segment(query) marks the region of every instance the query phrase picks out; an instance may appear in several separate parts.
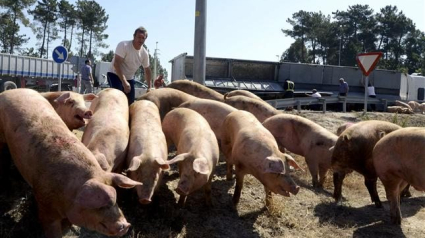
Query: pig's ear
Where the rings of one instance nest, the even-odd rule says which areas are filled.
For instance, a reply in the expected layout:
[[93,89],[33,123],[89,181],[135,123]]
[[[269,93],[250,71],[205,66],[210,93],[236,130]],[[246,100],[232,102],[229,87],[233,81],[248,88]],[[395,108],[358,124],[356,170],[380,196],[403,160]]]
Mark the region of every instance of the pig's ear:
[[74,201],[78,205],[88,209],[95,209],[106,206],[113,206],[116,202],[116,190],[111,186],[95,181],[91,181],[89,180],[81,187]]
[[136,156],[132,158],[130,162],[129,167],[127,170],[128,171],[135,171],[140,167],[141,161],[139,156]]
[[167,161],[162,158],[158,157],[157,158],[156,156],[155,161],[159,166],[162,170],[168,170],[170,167]]
[[304,172],[304,171],[297,163],[293,157],[288,154],[285,153],[284,155],[286,159],[286,161],[288,165],[294,167],[292,168],[298,169]]
[[285,173],[285,168],[283,162],[280,158],[276,157],[266,157],[266,158],[263,165],[263,173],[277,173],[275,174]]
[[169,165],[172,164],[182,161],[186,158],[187,155],[189,155],[189,153],[184,153],[180,154],[176,156],[172,159],[167,162]]
[[70,99],[71,95],[70,92],[66,92],[66,93],[61,94],[59,97],[54,100],[54,102],[59,103],[66,103],[66,101]]
[[378,131],[378,138],[381,139],[386,135],[386,132],[384,131]]
[[98,97],[98,96],[92,93],[88,93],[90,94],[84,94],[83,97],[85,101],[91,101],[96,98]]
[[210,170],[206,158],[196,158],[193,162],[193,167],[194,171],[195,171],[201,174],[209,174],[210,172]]
[[144,185],[140,182],[139,182],[132,180],[129,178],[123,175],[114,173],[108,173],[110,174],[113,185],[117,186],[121,188],[125,188],[127,189],[135,187],[137,185]]
[[347,142],[351,139],[349,135],[345,134],[342,136],[342,140],[346,142]]

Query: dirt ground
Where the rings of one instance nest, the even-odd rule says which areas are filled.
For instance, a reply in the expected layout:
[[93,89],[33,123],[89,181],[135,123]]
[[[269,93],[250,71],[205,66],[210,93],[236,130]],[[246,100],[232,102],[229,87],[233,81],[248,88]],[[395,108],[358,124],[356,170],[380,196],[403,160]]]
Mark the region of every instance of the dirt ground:
[[[174,190],[178,181],[178,174],[175,166],[165,174],[163,183],[152,204],[143,206],[136,202],[134,191],[119,190],[119,203],[128,221],[132,224],[132,228],[124,237],[129,238],[138,237],[266,237],[333,237],[337,238],[348,237],[371,237],[375,238],[400,237],[425,237],[424,221],[425,217],[425,198],[422,193],[412,190],[413,197],[403,199],[401,207],[403,218],[401,226],[392,226],[389,221],[389,208],[382,185],[378,183],[378,192],[385,208],[377,209],[372,203],[361,178],[356,172],[344,179],[343,192],[344,200],[342,206],[337,206],[332,198],[333,186],[330,172],[324,189],[312,189],[311,180],[303,157],[293,155],[306,172],[296,171],[292,174],[301,189],[297,196],[285,197],[274,195],[273,207],[265,208],[263,186],[252,176],[246,176],[239,206],[233,207],[231,200],[234,189],[235,181],[225,181],[225,163],[220,161],[213,182],[213,208],[206,207],[202,190],[188,197],[186,206],[180,209],[176,203],[178,197]],[[9,178],[0,191],[0,237],[42,237],[42,231],[37,220],[35,200],[29,187],[22,179],[17,171],[12,169]],[[360,112],[344,113],[327,113],[304,111],[299,114],[310,119],[330,130],[335,132],[338,126],[348,121],[352,122],[375,119],[393,122],[402,126],[418,126],[425,127],[425,115],[401,115],[385,113],[367,113],[364,117]],[[74,226],[64,237],[105,237],[94,232]],[[81,136],[83,131],[76,131],[77,136]]]

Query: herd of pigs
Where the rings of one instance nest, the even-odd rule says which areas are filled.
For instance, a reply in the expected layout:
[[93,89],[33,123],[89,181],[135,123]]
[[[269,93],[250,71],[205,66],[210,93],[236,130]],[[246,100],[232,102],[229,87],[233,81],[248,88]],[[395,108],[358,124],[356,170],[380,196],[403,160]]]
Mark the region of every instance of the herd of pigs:
[[[39,93],[30,89],[15,89],[0,93],[0,148],[8,147],[14,163],[25,180],[32,188],[37,204],[39,219],[46,237],[60,237],[72,224],[90,229],[109,236],[120,236],[125,234],[130,226],[117,204],[117,194],[114,187],[135,188],[140,204],[147,204],[151,202],[156,189],[160,186],[163,170],[169,170],[171,164],[177,163],[180,177],[176,190],[179,195],[178,205],[184,206],[186,197],[196,190],[204,189],[207,206],[211,204],[211,181],[221,152],[224,156],[227,168],[226,179],[232,181],[234,172],[236,181],[233,199],[235,206],[239,202],[245,174],[251,174],[264,185],[266,207],[272,203],[272,193],[285,196],[296,195],[300,188],[291,177],[291,169],[302,169],[286,150],[304,157],[312,178],[312,185],[318,188],[322,187],[329,169],[333,170],[334,198],[338,204],[342,198],[342,184],[345,176],[354,170],[362,174],[372,201],[378,207],[382,206],[377,191],[377,179],[382,180],[390,206],[391,223],[401,224],[400,196],[409,196],[409,185],[420,191],[425,191],[425,128],[403,128],[389,122],[374,120],[342,125],[337,135],[308,119],[279,111],[248,91],[236,90],[224,95],[196,83],[185,80],[178,80],[163,88],[146,93],[130,106],[125,95],[117,89],[104,89],[96,95],[67,92]],[[85,130],[81,140],[71,131],[84,126]],[[176,156],[168,161],[168,148],[176,149]],[[91,101],[90,108],[86,107],[85,101]]]

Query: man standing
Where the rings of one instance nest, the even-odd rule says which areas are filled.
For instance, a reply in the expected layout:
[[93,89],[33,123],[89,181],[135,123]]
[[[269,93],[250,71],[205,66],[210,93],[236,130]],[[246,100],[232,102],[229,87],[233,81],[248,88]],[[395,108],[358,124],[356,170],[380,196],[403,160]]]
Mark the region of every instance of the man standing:
[[161,73],[157,78],[156,80],[155,78],[154,85],[155,89],[157,89],[161,87],[165,87],[166,86],[164,80],[163,81],[163,76]]
[[91,93],[93,92],[93,82],[94,82],[92,74],[91,62],[88,58],[85,62],[85,64],[81,69],[81,83],[80,94]]
[[145,79],[148,85],[148,92],[151,87],[151,73],[149,61],[149,55],[147,51],[143,46],[148,35],[147,30],[143,27],[138,27],[133,34],[133,40],[120,42],[117,46],[111,66],[107,74],[108,82],[112,88],[118,89],[124,92],[127,96],[129,105],[133,103],[135,99],[134,76],[137,70],[142,66],[144,69],[145,74]]
[[339,96],[347,96],[349,89],[349,87],[347,83],[343,78],[340,78],[339,81],[340,82],[339,89]]
[[293,82],[288,79],[286,79],[284,84],[284,88],[285,92],[284,93],[283,98],[293,98],[294,96],[294,82]]

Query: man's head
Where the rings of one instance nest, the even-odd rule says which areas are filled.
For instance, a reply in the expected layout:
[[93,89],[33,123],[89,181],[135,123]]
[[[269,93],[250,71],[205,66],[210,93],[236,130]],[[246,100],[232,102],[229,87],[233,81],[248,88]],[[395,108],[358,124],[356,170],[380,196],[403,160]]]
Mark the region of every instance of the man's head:
[[312,92],[315,93],[318,91],[315,89],[313,89]]
[[339,81],[341,83],[343,83],[344,82],[344,78],[340,78]]
[[88,65],[92,64],[91,63],[91,62],[88,58],[86,61],[85,59],[85,64]]
[[135,48],[135,49],[139,50],[143,45],[148,36],[148,34],[147,30],[143,27],[140,27],[136,29],[133,35],[133,45]]

